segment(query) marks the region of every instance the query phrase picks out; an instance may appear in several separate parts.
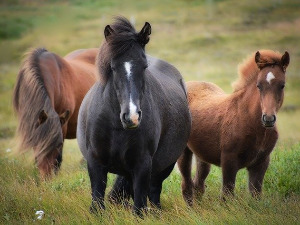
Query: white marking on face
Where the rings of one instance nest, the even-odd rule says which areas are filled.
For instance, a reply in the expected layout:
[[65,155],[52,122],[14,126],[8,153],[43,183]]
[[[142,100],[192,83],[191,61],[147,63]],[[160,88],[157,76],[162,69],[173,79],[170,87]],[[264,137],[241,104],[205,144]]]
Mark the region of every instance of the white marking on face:
[[[130,94],[129,111],[129,117],[132,121],[133,123],[137,124],[138,122],[139,115],[138,115],[137,111],[137,107],[132,100],[132,98]],[[124,65],[126,71],[126,75],[129,81],[130,81],[131,73],[132,64],[129,62],[125,62]]]
[[139,121],[139,114],[137,112],[137,107],[133,102],[131,97],[130,96],[130,100],[129,107],[130,112],[129,116],[131,120],[134,124],[138,124],[139,123],[138,119]]
[[125,69],[127,74],[126,73],[128,80],[131,76],[131,68],[132,66],[130,62],[125,62],[124,65]]
[[275,79],[275,77],[273,73],[271,72],[270,71],[267,75],[266,79],[269,84],[271,84],[271,80]]

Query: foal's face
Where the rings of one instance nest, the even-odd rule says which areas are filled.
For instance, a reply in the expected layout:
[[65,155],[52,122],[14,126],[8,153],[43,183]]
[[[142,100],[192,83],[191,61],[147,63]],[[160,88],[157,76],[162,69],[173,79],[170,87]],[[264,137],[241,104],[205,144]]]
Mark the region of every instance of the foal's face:
[[141,101],[143,97],[145,82],[145,71],[147,67],[147,62],[143,47],[138,44],[133,46],[124,54],[115,59],[113,59],[111,63],[111,67],[113,72],[113,80],[114,86],[120,106],[121,110],[120,115],[120,119],[125,130],[126,129],[133,129],[138,127],[140,123],[142,116]]
[[[267,66],[261,68],[258,76],[257,85],[260,95],[260,100],[262,112],[262,118],[261,118],[263,126],[268,127],[274,127],[276,120],[276,115],[281,106],[283,102],[284,97],[285,77],[285,71],[289,63],[289,56],[287,52],[283,56],[279,65],[275,65]],[[256,61],[258,62],[260,56],[256,56]]]

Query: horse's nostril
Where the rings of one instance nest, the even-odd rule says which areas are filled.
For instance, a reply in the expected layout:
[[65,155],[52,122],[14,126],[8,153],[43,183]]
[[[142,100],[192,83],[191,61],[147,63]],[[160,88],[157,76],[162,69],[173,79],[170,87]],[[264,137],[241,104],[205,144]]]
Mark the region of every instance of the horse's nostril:
[[129,114],[125,113],[124,112],[122,118],[125,123],[129,123],[130,121]]
[[271,124],[270,123],[274,124],[276,121],[276,116],[274,115],[269,116],[265,114],[262,116],[262,121],[265,123]]
[[138,119],[140,122],[142,115],[142,111],[140,111],[142,110],[138,111],[138,117],[139,115]]

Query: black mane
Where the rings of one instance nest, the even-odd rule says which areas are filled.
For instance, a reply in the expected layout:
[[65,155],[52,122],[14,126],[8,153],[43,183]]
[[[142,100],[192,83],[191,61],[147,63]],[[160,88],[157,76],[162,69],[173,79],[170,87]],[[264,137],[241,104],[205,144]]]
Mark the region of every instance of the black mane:
[[115,17],[115,21],[111,26],[114,32],[104,41],[100,48],[97,59],[97,63],[99,71],[100,80],[105,84],[109,75],[111,71],[110,63],[112,58],[116,57],[122,54],[135,45],[139,44],[142,48],[144,46],[139,43],[139,35],[133,26],[126,18],[122,17]]

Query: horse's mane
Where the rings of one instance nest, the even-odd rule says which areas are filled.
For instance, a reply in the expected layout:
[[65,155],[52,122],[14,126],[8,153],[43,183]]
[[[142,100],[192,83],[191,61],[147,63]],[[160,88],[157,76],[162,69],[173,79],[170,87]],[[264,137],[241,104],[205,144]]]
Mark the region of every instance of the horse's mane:
[[132,25],[126,18],[122,17],[115,17],[115,20],[111,27],[114,31],[114,34],[110,35],[108,39],[103,42],[100,48],[96,61],[98,67],[100,79],[103,83],[106,83],[108,77],[111,71],[110,64],[111,59],[127,51],[133,45],[138,43],[138,34],[135,29]]
[[[17,77],[17,80],[14,88],[13,97],[13,107],[18,117],[19,121],[17,132],[19,139],[19,144],[18,149],[21,151],[25,151],[31,148],[36,148],[40,150],[39,153],[35,151],[35,155],[38,165],[48,153],[56,147],[54,144],[60,136],[61,129],[59,121],[57,122],[50,118],[57,115],[52,106],[46,87],[45,87],[39,64],[39,56],[48,51],[43,48],[38,48],[29,52],[25,55],[25,59]],[[48,115],[48,119],[41,126],[37,126],[39,115],[43,108]]]
[[[240,90],[244,88],[254,81],[256,81],[258,75],[259,69],[255,61],[255,53],[253,53],[245,59],[238,67],[239,78],[232,84],[234,91],[235,92]],[[270,50],[260,50],[261,57],[267,65],[268,64],[279,64],[282,56],[279,52],[275,52]]]

